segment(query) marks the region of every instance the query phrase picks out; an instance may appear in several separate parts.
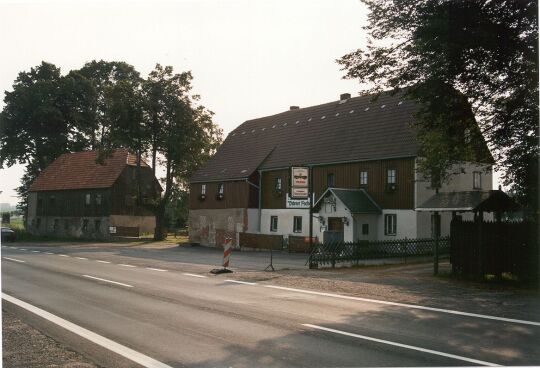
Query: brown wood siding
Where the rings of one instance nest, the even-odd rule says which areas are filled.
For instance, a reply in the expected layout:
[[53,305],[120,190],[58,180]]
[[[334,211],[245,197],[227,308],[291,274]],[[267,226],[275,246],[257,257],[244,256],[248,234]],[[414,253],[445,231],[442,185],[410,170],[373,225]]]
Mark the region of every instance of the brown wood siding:
[[[244,180],[240,181],[228,181],[222,182],[224,185],[224,194],[223,199],[218,200],[216,197],[218,193],[218,186],[219,182],[201,183],[196,183],[190,184],[190,209],[194,210],[199,209],[214,209],[237,208],[248,208],[250,194],[252,191],[249,184]],[[206,184],[206,195],[204,200],[200,199],[202,184]]]
[[[334,188],[364,188],[382,208],[395,209],[414,209],[414,158],[368,161],[355,163],[341,164],[313,167],[313,188],[317,199],[327,188],[327,174],[334,174]],[[263,172],[262,208],[272,209],[285,207],[286,194],[289,190],[289,170],[277,170],[273,171]],[[387,192],[386,185],[387,169],[396,169],[396,190],[392,192]],[[283,189],[282,195],[278,195],[275,190],[275,181],[277,177],[282,177]],[[360,171],[368,171],[368,184],[360,187]]]
[[111,214],[118,215],[132,215],[149,216],[154,215],[154,209],[150,202],[157,199],[159,194],[156,185],[156,181],[152,173],[151,168],[147,167],[141,168],[141,194],[143,198],[143,203],[139,206],[136,205],[137,192],[136,175],[136,167],[132,166],[126,166],[119,177],[116,181],[111,189]]
[[[280,170],[264,172],[262,174],[262,208],[273,209],[282,208],[286,208],[286,195],[289,191],[289,170],[285,169],[286,170]],[[276,179],[281,177],[282,185],[282,189],[281,193],[278,193],[275,188],[276,188]]]
[[[37,207],[36,212],[37,216],[82,217],[94,217],[107,216],[110,214],[111,202],[111,193],[110,189],[86,189],[84,190],[43,191],[37,192]],[[90,194],[91,198],[91,202],[88,206],[85,201],[86,194]],[[96,204],[96,195],[101,194],[101,205]]]

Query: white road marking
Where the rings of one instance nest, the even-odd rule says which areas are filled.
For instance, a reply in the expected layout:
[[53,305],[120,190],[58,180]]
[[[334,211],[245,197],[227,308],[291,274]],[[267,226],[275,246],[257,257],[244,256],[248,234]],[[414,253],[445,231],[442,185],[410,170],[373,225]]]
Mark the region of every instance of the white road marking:
[[126,264],[117,264],[120,266],[126,267],[130,267],[134,268],[137,266]]
[[43,318],[53,323],[94,343],[126,358],[147,368],[172,368],[172,367],[134,350],[84,328],[46,311],[2,292],[2,298]]
[[404,348],[445,357],[464,361],[475,364],[487,366],[501,366],[497,364],[479,360],[469,358],[461,356],[423,348],[380,339],[339,330],[328,328],[321,326],[309,324],[302,324],[303,326],[316,329],[361,339],[380,343]]
[[227,280],[224,280],[224,282],[236,283],[240,284],[251,285],[257,285],[256,283],[252,282],[248,282],[236,280],[225,279]]
[[81,260],[88,260],[88,258],[82,257],[74,257]]
[[189,273],[183,273],[183,275],[194,277],[202,278],[206,278],[206,276],[202,275],[195,274]]
[[60,257],[70,257],[70,256],[63,254],[59,254]]
[[19,248],[19,250],[25,251],[28,249],[23,248]]
[[108,264],[109,264],[112,262],[100,260],[96,260],[96,262]]
[[540,326],[540,322],[507,318],[473,313],[424,306],[379,300],[329,293],[285,287],[270,285],[264,285],[264,287],[290,291],[308,294],[325,296],[343,299],[367,302],[372,303],[417,309],[450,314],[479,318],[527,325]]
[[81,275],[84,277],[101,281],[106,282],[123,286],[132,288],[134,286],[114,281],[105,279],[92,276],[88,275]]
[[38,251],[37,251],[34,250],[30,252],[34,253],[40,253],[42,252]]
[[17,262],[24,263],[25,263],[25,261],[12,258],[6,257],[2,257],[5,259]]
[[166,272],[169,270],[164,269],[160,269],[156,268],[147,267],[148,270],[150,270],[162,272]]
[[53,255],[56,253],[46,252],[45,253],[45,254],[49,255]]

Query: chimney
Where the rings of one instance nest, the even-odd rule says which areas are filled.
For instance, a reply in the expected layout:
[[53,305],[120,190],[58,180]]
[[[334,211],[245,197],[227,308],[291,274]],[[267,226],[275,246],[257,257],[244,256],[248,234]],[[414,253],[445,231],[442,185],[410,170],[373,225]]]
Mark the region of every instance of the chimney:
[[299,106],[290,106],[290,110],[295,110],[299,109]]
[[340,101],[344,101],[349,99],[351,98],[351,94],[349,93],[344,93],[340,95]]

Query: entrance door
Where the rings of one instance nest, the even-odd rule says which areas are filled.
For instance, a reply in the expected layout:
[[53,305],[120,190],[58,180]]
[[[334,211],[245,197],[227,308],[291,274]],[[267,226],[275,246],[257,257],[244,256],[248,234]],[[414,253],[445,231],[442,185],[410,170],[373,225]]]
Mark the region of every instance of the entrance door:
[[324,243],[330,242],[334,242],[338,241],[342,242],[344,237],[344,227],[343,222],[341,217],[328,217],[328,230],[324,232]]

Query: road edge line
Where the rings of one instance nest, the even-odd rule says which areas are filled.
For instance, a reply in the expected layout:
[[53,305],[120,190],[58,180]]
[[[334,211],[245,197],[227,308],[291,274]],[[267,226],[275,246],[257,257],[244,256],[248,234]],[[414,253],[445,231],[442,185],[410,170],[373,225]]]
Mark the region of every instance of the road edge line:
[[134,350],[127,347],[107,338],[82,327],[46,311],[7,294],[2,293],[2,299],[12,303],[49,321],[65,329],[94,343],[145,367],[150,368],[172,368],[172,367]]

